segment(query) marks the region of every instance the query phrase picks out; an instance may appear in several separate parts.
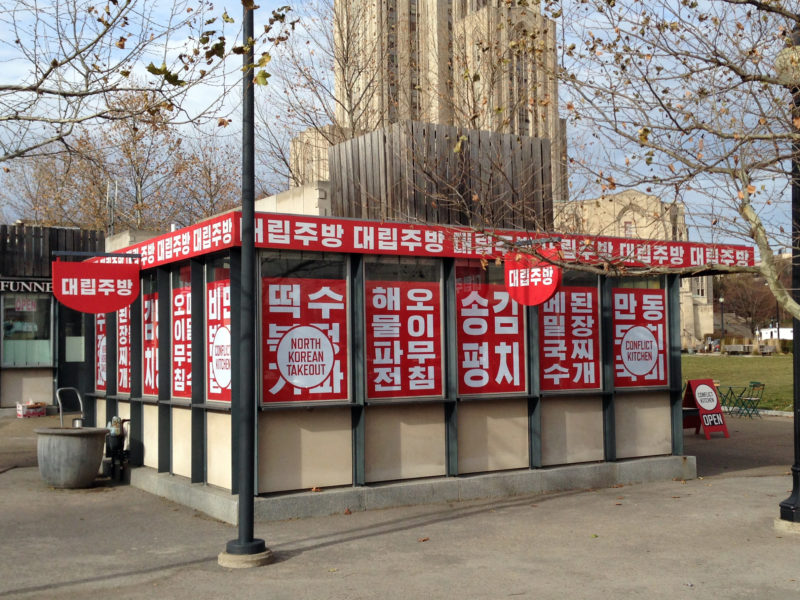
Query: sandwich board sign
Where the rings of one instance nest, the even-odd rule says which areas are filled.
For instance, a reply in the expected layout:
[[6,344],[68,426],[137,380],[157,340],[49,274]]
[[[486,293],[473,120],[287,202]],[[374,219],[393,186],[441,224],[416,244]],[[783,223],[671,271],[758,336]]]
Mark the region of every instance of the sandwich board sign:
[[710,432],[723,432],[726,437],[730,437],[724,419],[716,387],[712,379],[698,379],[689,381],[686,388],[683,401],[683,407],[692,409],[695,405],[699,412],[699,423],[703,429],[706,439],[710,439]]

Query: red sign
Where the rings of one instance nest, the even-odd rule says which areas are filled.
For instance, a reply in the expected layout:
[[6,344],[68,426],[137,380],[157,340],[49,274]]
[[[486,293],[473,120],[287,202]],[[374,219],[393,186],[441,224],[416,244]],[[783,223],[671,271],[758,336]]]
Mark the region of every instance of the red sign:
[[[553,235],[504,230],[483,233],[464,228],[364,221],[302,215],[279,215],[258,212],[255,216],[255,245],[260,248],[289,249],[308,251],[466,258],[491,258],[504,256],[513,242],[527,244]],[[754,266],[754,248],[744,246],[720,245],[565,234],[560,241],[543,243],[539,247],[557,249],[564,261],[591,264],[607,262],[632,267],[680,268],[715,265],[730,266]],[[140,254],[142,268],[149,268],[240,245],[240,212],[231,212],[180,230],[132,246],[124,251]],[[129,260],[121,256],[95,260],[105,263],[118,263]]]
[[[462,228],[398,223],[374,222],[301,215],[281,215],[258,213],[255,217],[255,242],[257,247],[280,249],[280,248],[312,251],[467,258],[491,258],[504,256],[513,243],[529,244],[539,238],[551,238],[553,234],[542,234],[505,230],[484,233]],[[564,261],[594,264],[609,261],[619,265],[646,267],[680,268],[711,265],[736,266],[754,266],[754,252],[753,247],[694,243],[563,234],[560,241],[537,244],[537,248],[557,251]]]
[[142,391],[143,395],[158,396],[158,293],[142,294],[142,327],[143,383]]
[[57,299],[66,306],[80,312],[97,314],[114,312],[132,303],[139,293],[139,265],[135,263],[111,264],[84,262],[77,263],[71,262],[53,261],[52,266],[52,279],[53,291]]
[[524,311],[520,305],[512,300],[502,285],[486,284],[456,283],[456,294],[458,331],[459,381],[458,394],[463,395],[524,393],[527,388],[527,375],[525,359],[525,340]]
[[349,400],[348,371],[347,303],[347,281],[338,279],[262,278],[263,402],[301,402],[321,400]]
[[712,379],[701,379],[699,380],[689,380],[685,392],[683,403],[683,408],[692,408],[696,407],[699,411],[699,423],[703,428],[706,439],[710,439],[710,433],[717,431],[723,432],[725,437],[729,437],[716,387]]
[[191,331],[192,327],[191,312],[191,286],[173,288],[172,293],[172,395],[178,397],[191,398],[192,366],[192,338]]
[[107,360],[106,315],[102,313],[96,315],[95,320],[95,388],[97,392],[106,391],[107,387],[106,381],[107,367]]
[[549,391],[587,389],[598,389],[601,385],[601,374],[599,337],[598,292],[597,287],[566,287],[560,289],[546,302],[539,308],[540,386],[542,390]]
[[219,280],[207,283],[207,342],[208,346],[207,359],[207,389],[208,400],[231,402],[231,385],[232,371],[231,348],[231,315],[230,280]]
[[612,293],[613,305],[614,363],[615,374],[614,385],[618,387],[667,386],[667,328],[666,295],[664,290],[656,289],[614,289]]
[[369,398],[383,398],[421,396],[441,396],[443,392],[442,371],[441,297],[440,283],[424,282],[368,281],[366,285],[367,371],[367,394]]
[[126,306],[117,312],[117,393],[124,394],[130,394],[131,390],[131,337],[130,307]]
[[526,306],[536,306],[546,301],[553,295],[560,284],[562,273],[560,268],[532,256],[518,254],[513,258],[505,258],[505,285],[511,297],[516,301]]

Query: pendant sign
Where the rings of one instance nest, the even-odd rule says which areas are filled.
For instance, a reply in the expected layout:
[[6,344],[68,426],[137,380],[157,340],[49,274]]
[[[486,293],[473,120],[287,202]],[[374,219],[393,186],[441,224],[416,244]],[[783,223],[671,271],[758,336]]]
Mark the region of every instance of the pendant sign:
[[62,304],[76,311],[95,314],[110,313],[130,305],[139,294],[139,276],[140,268],[137,263],[117,264],[82,262],[64,262],[56,260],[52,264],[52,277],[53,293]]
[[507,256],[505,260],[505,286],[511,298],[520,304],[528,306],[534,306],[544,303],[552,297],[561,283],[562,273],[561,268],[534,256],[519,254]]

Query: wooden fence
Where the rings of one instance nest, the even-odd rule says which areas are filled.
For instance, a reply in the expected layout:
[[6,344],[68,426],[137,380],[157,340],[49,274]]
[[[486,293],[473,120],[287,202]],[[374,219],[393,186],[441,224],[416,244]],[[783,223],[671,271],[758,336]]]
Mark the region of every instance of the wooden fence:
[[347,141],[330,148],[329,155],[332,213],[336,216],[365,219],[468,225],[479,228],[493,227],[529,230],[553,230],[553,208],[549,140],[494,132],[462,129],[450,126],[407,121]]
[[41,227],[20,225],[0,225],[0,276],[26,278],[50,278],[51,272],[52,251],[104,252],[104,232],[73,228]]

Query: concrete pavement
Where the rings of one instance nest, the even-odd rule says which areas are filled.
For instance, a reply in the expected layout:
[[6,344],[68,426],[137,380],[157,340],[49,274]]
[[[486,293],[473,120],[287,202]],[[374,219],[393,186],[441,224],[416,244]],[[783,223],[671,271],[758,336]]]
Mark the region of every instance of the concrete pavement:
[[[0,598],[97,598],[100,593],[115,598],[492,598],[515,597],[558,598],[797,598],[800,593],[800,536],[776,532],[772,522],[790,489],[789,465],[792,461],[792,419],[767,417],[762,420],[728,419],[731,439],[715,436],[709,441],[686,430],[686,452],[697,454],[699,479],[516,497],[500,501],[475,501],[380,510],[256,525],[256,535],[265,539],[278,560],[273,565],[245,571],[219,568],[216,556],[237,533],[235,528],[132,487],[104,485],[87,490],[54,490],[46,487],[33,467],[12,468],[0,474],[0,553]],[[3,462],[9,425],[0,418],[0,466]]]

